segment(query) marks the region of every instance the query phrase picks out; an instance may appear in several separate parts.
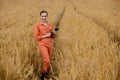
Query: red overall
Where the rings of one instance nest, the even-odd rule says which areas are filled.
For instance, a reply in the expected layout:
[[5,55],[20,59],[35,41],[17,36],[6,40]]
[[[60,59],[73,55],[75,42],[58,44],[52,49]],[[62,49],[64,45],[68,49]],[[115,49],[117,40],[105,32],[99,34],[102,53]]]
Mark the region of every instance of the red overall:
[[42,70],[43,73],[47,72],[47,71],[50,67],[51,57],[52,59],[53,47],[53,39],[55,36],[55,35],[51,38],[46,38],[42,39],[40,38],[41,36],[49,33],[53,31],[53,26],[50,24],[49,23],[46,27],[42,22],[40,22],[35,26],[34,31],[34,36],[38,42],[41,55],[43,61]]

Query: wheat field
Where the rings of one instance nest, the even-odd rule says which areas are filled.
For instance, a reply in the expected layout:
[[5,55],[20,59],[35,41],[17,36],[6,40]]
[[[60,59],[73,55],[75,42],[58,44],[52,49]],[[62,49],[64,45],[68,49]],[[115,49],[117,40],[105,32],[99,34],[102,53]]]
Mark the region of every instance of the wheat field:
[[39,12],[42,10],[47,10],[49,14],[48,18],[49,22],[55,26],[53,27],[58,26],[60,29],[54,42],[54,53],[51,64],[51,71],[49,75],[50,76],[49,80],[120,80],[120,0],[99,0],[101,1],[95,0],[16,0],[1,0],[0,3],[0,80],[38,80],[39,75],[41,70],[41,65],[42,61],[37,43],[33,35],[33,30],[36,23],[40,21]]

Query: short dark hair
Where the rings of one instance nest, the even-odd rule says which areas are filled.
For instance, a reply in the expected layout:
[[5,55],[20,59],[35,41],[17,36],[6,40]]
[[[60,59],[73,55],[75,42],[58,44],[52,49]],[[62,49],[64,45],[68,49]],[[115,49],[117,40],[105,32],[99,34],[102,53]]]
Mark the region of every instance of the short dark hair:
[[42,13],[46,13],[48,17],[48,12],[46,10],[42,10],[40,13],[40,17]]

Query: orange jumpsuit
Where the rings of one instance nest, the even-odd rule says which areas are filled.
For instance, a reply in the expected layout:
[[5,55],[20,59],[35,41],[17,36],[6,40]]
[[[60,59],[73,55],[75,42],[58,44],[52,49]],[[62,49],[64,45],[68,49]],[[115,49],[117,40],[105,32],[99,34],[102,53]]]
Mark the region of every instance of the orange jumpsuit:
[[40,38],[41,36],[49,33],[53,31],[53,26],[50,24],[49,23],[46,27],[42,22],[41,22],[37,23],[37,24],[34,28],[34,36],[38,42],[41,55],[43,61],[42,70],[43,74],[44,72],[45,74],[50,67],[50,64],[52,56],[53,50],[53,40],[55,37],[55,35],[54,35],[50,38],[46,38],[42,39]]

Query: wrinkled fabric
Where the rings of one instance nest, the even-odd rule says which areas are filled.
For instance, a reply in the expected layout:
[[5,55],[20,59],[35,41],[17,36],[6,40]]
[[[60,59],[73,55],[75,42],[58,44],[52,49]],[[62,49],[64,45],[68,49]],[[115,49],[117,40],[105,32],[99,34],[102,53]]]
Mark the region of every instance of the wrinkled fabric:
[[42,67],[42,71],[43,73],[47,72],[47,71],[50,67],[50,63],[52,58],[53,48],[53,40],[55,37],[55,36],[54,34],[51,38],[47,38],[41,39],[41,36],[49,33],[53,31],[53,26],[50,24],[49,23],[46,27],[42,22],[40,22],[36,24],[34,28],[34,36],[38,43],[40,52],[42,59],[43,62]]

